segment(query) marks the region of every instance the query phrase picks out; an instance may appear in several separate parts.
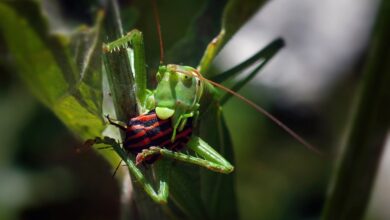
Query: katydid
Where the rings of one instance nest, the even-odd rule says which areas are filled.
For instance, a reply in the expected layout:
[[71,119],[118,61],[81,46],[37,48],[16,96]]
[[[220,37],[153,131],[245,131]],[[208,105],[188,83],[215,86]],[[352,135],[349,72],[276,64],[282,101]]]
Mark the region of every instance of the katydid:
[[[167,177],[162,174],[158,174],[160,183],[157,193],[136,165],[140,164],[151,163],[162,157],[197,165],[216,172],[227,174],[232,172],[234,168],[227,160],[202,139],[196,135],[196,130],[203,112],[208,106],[218,104],[220,97],[217,89],[221,89],[239,98],[275,122],[286,131],[304,145],[313,150],[312,146],[285,125],[263,109],[235,92],[248,80],[240,81],[232,90],[202,76],[198,69],[192,67],[173,64],[162,65],[163,52],[161,48],[160,63],[156,77],[158,83],[156,88],[151,90],[146,87],[147,78],[142,33],[137,30],[133,30],[126,35],[112,42],[103,45],[103,53],[110,53],[131,47],[134,53],[133,64],[135,72],[135,78],[137,86],[136,93],[141,115],[131,119],[125,124],[116,123],[107,117],[109,122],[124,131],[126,135],[122,148],[118,142],[108,136],[103,139],[97,138],[96,143],[110,144],[127,165],[131,174],[153,200],[158,203],[163,204],[167,202],[169,191]],[[242,64],[221,75],[222,79],[236,74],[246,67],[265,57],[265,61],[256,68],[248,78],[253,77],[264,64],[283,46],[283,41],[278,39]],[[195,155],[183,153],[179,151],[184,146],[193,151]],[[136,156],[136,163],[130,159],[127,152],[131,153]],[[159,29],[160,45],[162,49],[161,33]],[[168,173],[162,169],[158,169],[163,173]]]

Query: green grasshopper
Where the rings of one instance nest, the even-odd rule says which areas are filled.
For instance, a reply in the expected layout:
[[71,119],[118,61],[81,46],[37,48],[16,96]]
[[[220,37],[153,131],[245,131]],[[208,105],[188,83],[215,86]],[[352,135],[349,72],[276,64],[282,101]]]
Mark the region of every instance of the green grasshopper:
[[[123,37],[113,42],[104,45],[103,49],[105,53],[116,51],[120,48],[126,48],[130,42],[134,50],[135,64],[140,63],[141,65],[135,65],[135,77],[138,88],[136,94],[140,105],[141,113],[146,114],[153,110],[160,121],[170,120],[172,130],[169,134],[169,143],[165,146],[156,146],[152,147],[146,146],[137,154],[137,163],[143,162],[138,158],[147,158],[157,154],[167,158],[195,164],[220,173],[231,173],[235,168],[215,150],[199,137],[192,135],[189,141],[185,143],[187,147],[195,152],[199,157],[186,154],[170,150],[169,146],[176,142],[176,137],[186,126],[191,119],[192,126],[196,126],[199,118],[201,102],[205,106],[210,105],[212,101],[216,99],[217,92],[213,85],[203,80],[197,70],[191,67],[171,64],[167,65],[160,65],[156,76],[158,84],[155,90],[150,90],[146,89],[146,74],[144,66],[145,64],[144,60],[140,60],[138,55],[143,53],[142,33],[137,30],[133,30]],[[114,149],[127,164],[132,175],[139,182],[150,197],[155,201],[163,204],[167,202],[168,194],[168,186],[165,180],[160,180],[160,187],[157,194],[138,168],[116,141],[109,138],[104,139],[97,142],[108,144],[114,147]],[[113,124],[117,126],[129,134],[131,127],[117,124],[109,120]],[[212,97],[206,100],[201,100],[203,97]],[[128,150],[131,150],[131,145]],[[164,177],[164,175],[158,175]]]
[[[165,164],[158,169],[159,185],[157,193],[151,183],[136,165],[143,163],[153,163],[158,157],[162,157],[197,165],[216,172],[227,174],[232,172],[235,168],[226,159],[192,131],[197,128],[203,113],[211,106],[219,106],[220,94],[218,88],[231,94],[222,98],[223,103],[232,95],[236,96],[275,122],[304,145],[313,148],[290,129],[263,109],[235,92],[254,76],[258,71],[283,45],[283,41],[278,39],[243,63],[220,75],[215,78],[219,82],[238,73],[243,69],[265,57],[267,61],[260,63],[249,76],[230,89],[203,77],[197,68],[172,64],[165,65],[160,64],[156,76],[158,83],[154,90],[147,89],[146,68],[142,33],[137,30],[132,30],[127,35],[107,44],[103,44],[103,53],[110,53],[129,48],[133,48],[134,58],[133,64],[135,72],[136,93],[141,115],[132,119],[125,125],[113,121],[107,117],[108,121],[124,131],[126,136],[123,144],[126,152],[115,139],[107,137],[103,139],[97,138],[95,142],[111,145],[128,167],[131,174],[151,198],[156,202],[162,204],[167,203],[169,193],[168,178]],[[184,145],[196,154],[186,154],[176,150]],[[132,153],[137,156],[135,163],[129,156],[128,152]],[[161,53],[161,60],[163,60],[163,53]],[[159,32],[161,45],[161,33]]]

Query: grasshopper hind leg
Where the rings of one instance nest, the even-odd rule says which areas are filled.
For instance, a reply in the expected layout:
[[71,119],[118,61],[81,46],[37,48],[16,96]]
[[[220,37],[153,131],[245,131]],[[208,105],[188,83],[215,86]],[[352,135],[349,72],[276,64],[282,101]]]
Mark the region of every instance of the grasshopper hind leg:
[[201,157],[198,157],[187,154],[170,150],[168,149],[157,147],[152,147],[140,153],[139,158],[145,158],[149,157],[153,155],[160,155],[167,158],[197,165],[216,172],[227,174],[233,172],[234,168],[225,158],[216,151],[209,145],[199,137],[193,136],[189,142],[187,143],[187,147],[194,151],[194,152]]

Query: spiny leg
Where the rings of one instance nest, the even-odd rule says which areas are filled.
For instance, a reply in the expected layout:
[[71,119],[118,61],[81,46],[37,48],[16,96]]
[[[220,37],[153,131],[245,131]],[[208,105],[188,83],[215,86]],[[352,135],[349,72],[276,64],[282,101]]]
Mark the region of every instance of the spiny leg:
[[144,158],[149,157],[153,155],[161,155],[164,157],[180,161],[197,165],[216,172],[227,174],[233,172],[234,168],[226,159],[199,137],[193,136],[187,144],[188,148],[192,149],[196,154],[202,157],[202,158],[186,154],[179,152],[172,151],[164,148],[156,147],[150,147],[149,149],[145,150],[137,155],[137,160],[141,160]]
[[169,193],[168,182],[168,177],[162,170],[158,176],[160,178],[159,183],[159,187],[158,192],[155,191],[152,185],[149,180],[145,177],[141,171],[134,163],[127,154],[121,147],[114,139],[108,137],[104,137],[104,139],[98,138],[94,139],[96,143],[106,144],[112,146],[117,153],[126,164],[132,177],[135,179],[149,196],[156,202],[160,204],[166,204],[168,197]]
[[134,68],[136,85],[136,94],[139,101],[144,108],[146,104],[147,95],[151,93],[147,89],[147,76],[146,69],[145,52],[142,32],[135,29],[128,33],[124,36],[114,41],[107,44],[103,44],[103,50],[105,53],[118,51],[121,49],[126,49],[130,47],[133,49],[134,59],[132,65]]

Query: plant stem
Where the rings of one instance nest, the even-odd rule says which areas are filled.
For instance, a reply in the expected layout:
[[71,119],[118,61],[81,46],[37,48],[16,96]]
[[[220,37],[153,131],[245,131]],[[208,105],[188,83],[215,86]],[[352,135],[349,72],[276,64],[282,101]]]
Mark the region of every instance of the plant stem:
[[[117,120],[126,121],[131,116],[137,114],[135,103],[135,99],[132,88],[133,82],[130,65],[126,58],[126,52],[119,52],[121,53],[109,54],[103,54],[105,72],[106,72],[116,116]],[[116,1],[109,1],[107,6],[105,24],[104,39],[111,41],[116,39],[123,35],[123,32],[120,17],[118,10],[118,6]],[[129,181],[129,173],[122,169],[120,170],[124,172],[119,172],[118,179],[120,183],[121,219],[128,219],[135,213],[130,209],[133,199],[131,195],[132,189],[131,181]],[[124,138],[122,133],[122,139]]]
[[343,153],[336,173],[334,177],[330,196],[324,209],[322,219],[324,220],[355,219],[353,220],[363,219],[370,197],[373,185],[382,153],[384,149],[386,137],[389,129],[390,119],[390,91],[389,87],[390,83],[390,44],[387,43],[390,38],[390,30],[388,26],[390,23],[390,1],[383,0],[380,6],[368,58],[364,70],[363,80],[361,84],[353,114],[351,119],[350,128],[343,145]]
[[[109,53],[103,54],[104,61],[111,92],[117,119],[122,121],[126,121],[130,118],[138,115],[137,104],[134,92],[134,80],[128,54],[126,50],[122,50],[115,53]],[[123,36],[123,32],[117,2],[115,1],[109,1],[107,11],[107,17],[105,21],[105,39],[112,41],[117,39]]]
[[[105,68],[117,119],[121,121],[127,121],[131,118],[139,115],[134,89],[135,83],[128,54],[126,50],[122,50],[118,52],[103,54]],[[144,191],[133,182],[133,188],[128,179],[128,170],[120,173],[124,175],[119,176],[119,180],[121,183],[121,219],[164,219],[161,208],[148,197],[146,195]],[[105,24],[105,39],[108,41],[113,41],[123,36],[123,32],[117,1],[113,0],[114,1],[108,1],[107,8],[107,12]],[[124,135],[122,132],[122,140],[124,140]],[[125,193],[131,193],[130,196]]]

